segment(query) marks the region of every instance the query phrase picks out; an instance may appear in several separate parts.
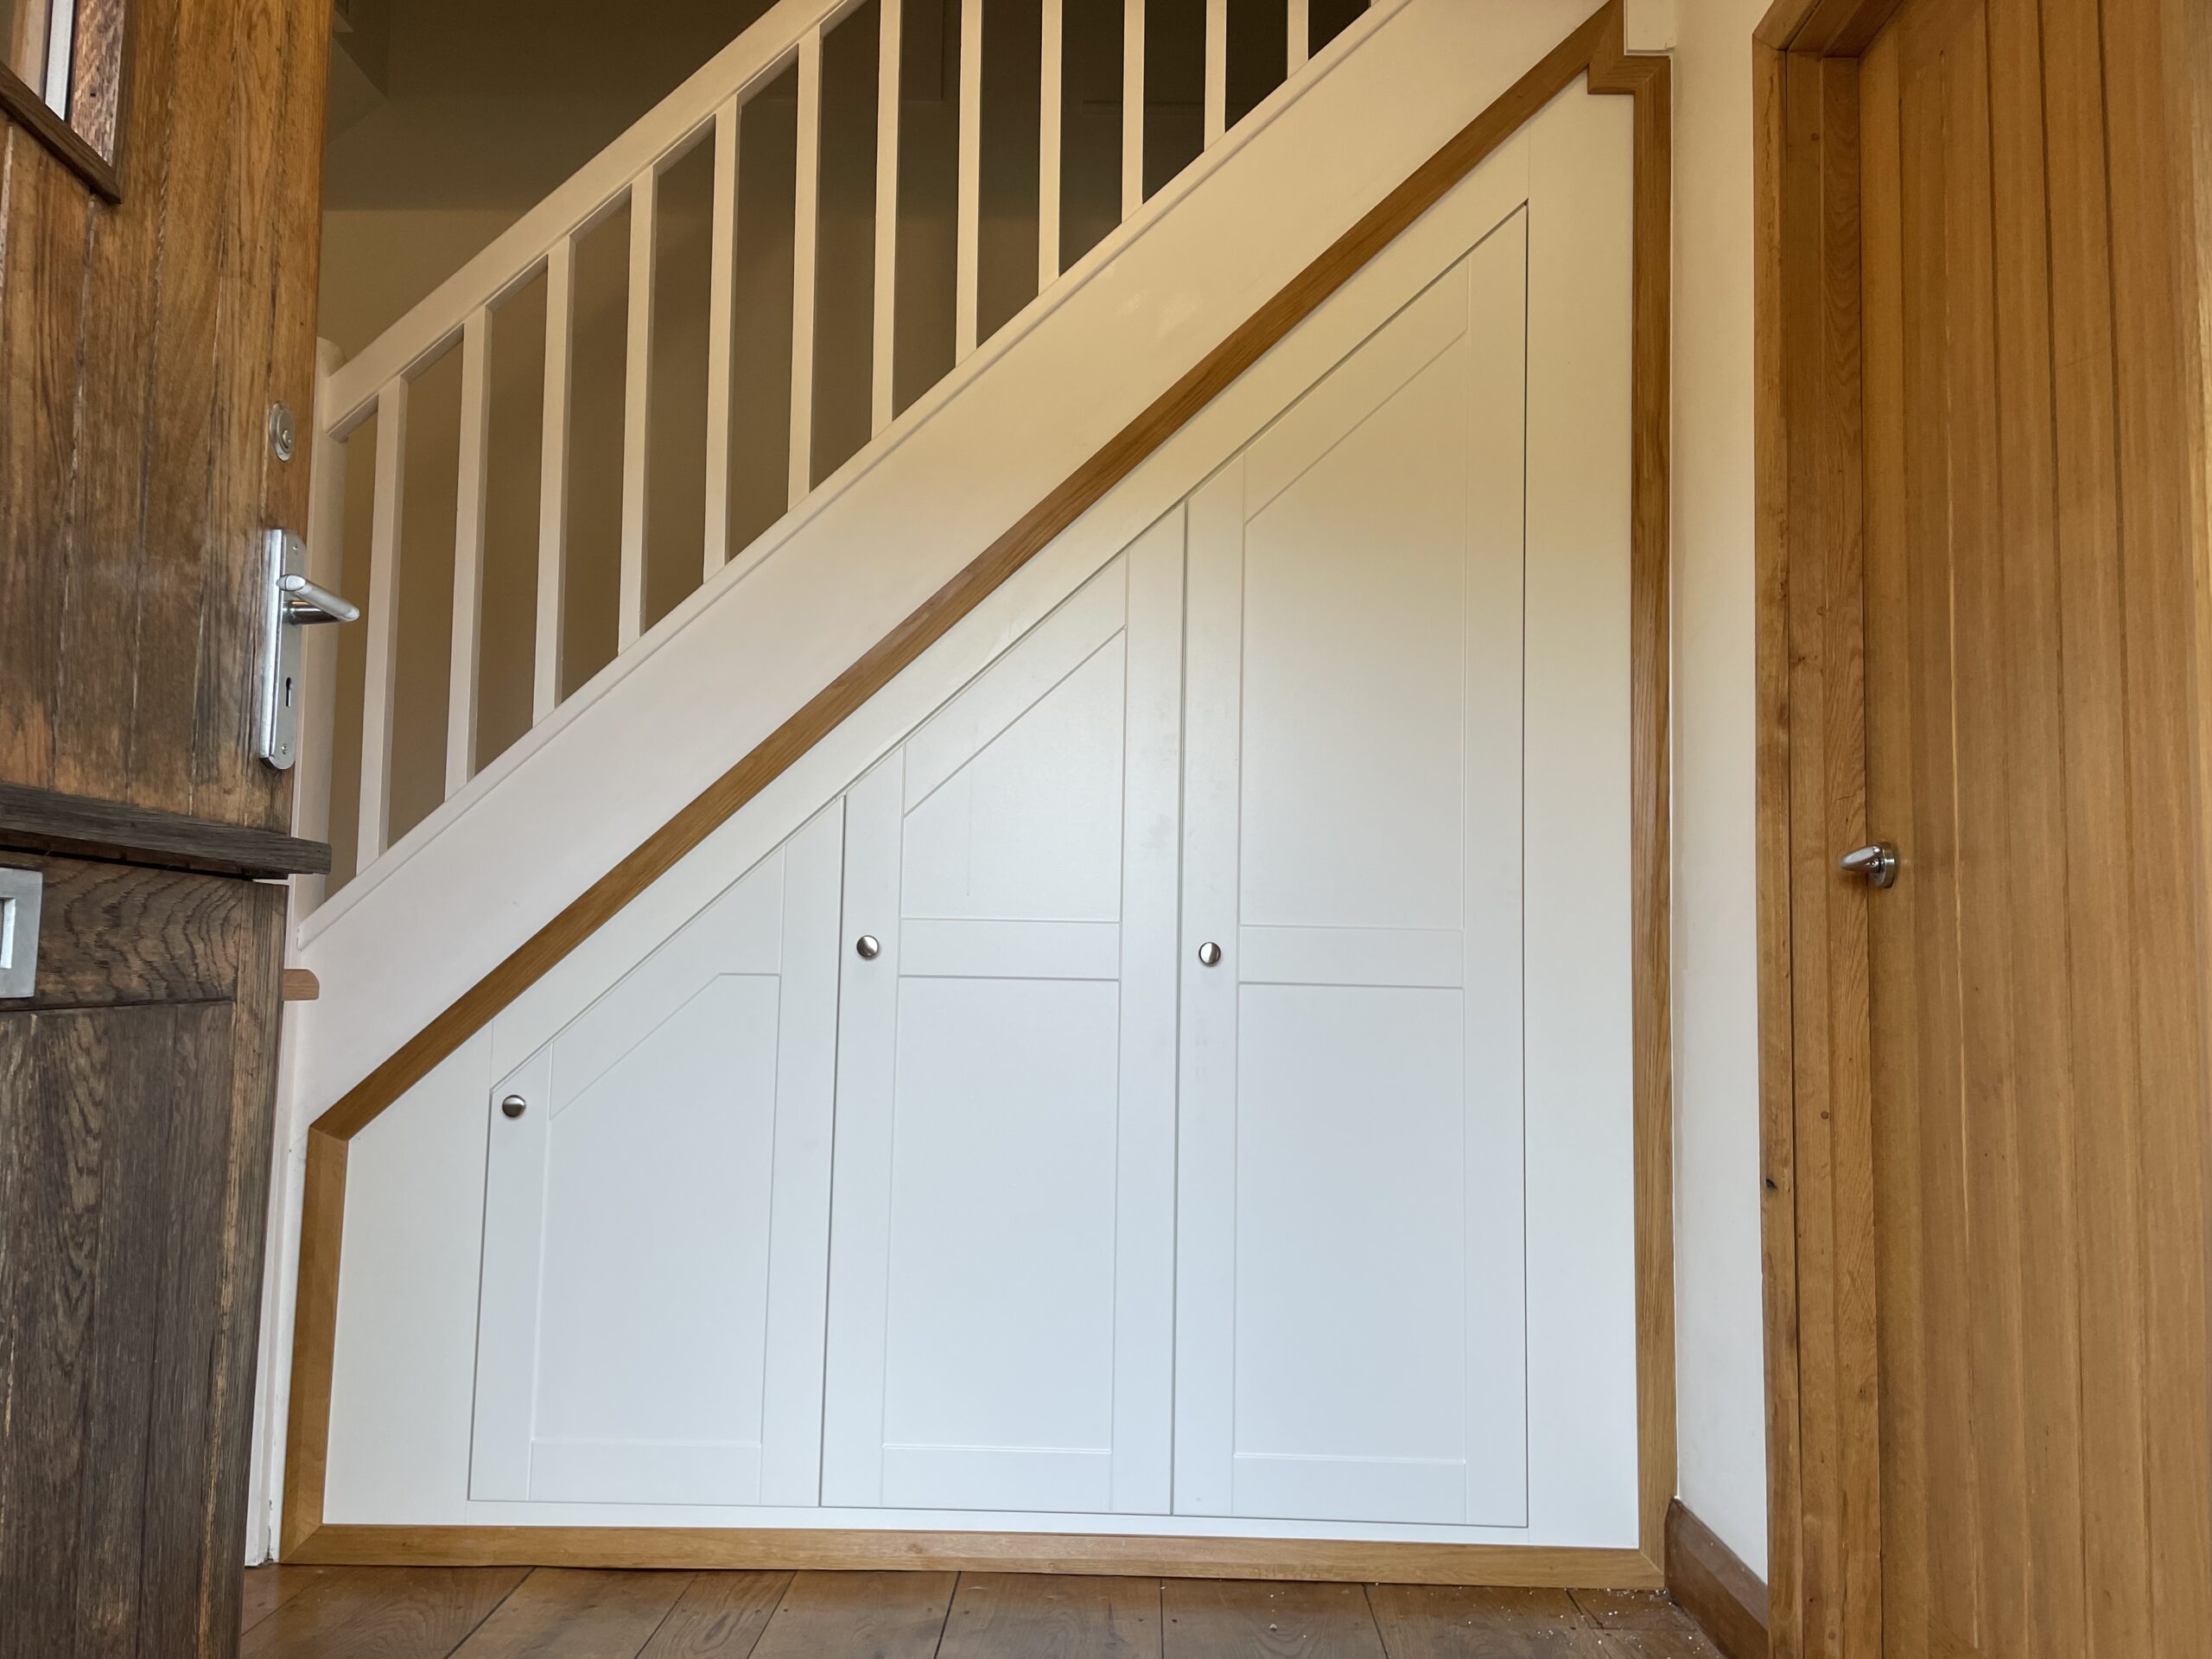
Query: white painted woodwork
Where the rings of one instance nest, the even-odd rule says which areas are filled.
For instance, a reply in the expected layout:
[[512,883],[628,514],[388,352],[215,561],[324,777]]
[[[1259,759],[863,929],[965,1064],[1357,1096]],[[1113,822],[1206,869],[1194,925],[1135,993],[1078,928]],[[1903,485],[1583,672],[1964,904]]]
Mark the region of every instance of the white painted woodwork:
[[[667,1503],[811,1503],[817,1491],[836,1011],[840,811],[833,806],[741,880],[557,1036],[494,1084],[484,1103],[489,1138],[471,1496],[480,1499]],[[499,1102],[514,1093],[529,1104],[509,1118]]]
[[[1634,1383],[1626,989],[1626,104],[1572,90],[1039,556],[353,1143],[334,1407],[329,1519],[360,1523],[886,1526],[1616,1544],[1634,1541]],[[1299,460],[1315,384],[1366,385],[1378,421],[1408,307],[1524,201],[1529,205],[1529,639],[1527,859],[1528,1496],[1524,1525],[1271,1518],[1230,1513],[849,1506],[819,1497],[765,1503],[473,1497],[468,1495],[492,1088],[577,1023],[745,873],[888,754],[940,781],[969,771],[932,715],[988,683],[1015,709],[1034,704],[1009,650],[1224,464],[1251,470],[1287,504],[1318,468]],[[1144,380],[1116,307],[1154,327],[1140,292],[1273,291],[1243,262],[1267,225],[1289,245],[1267,255],[1294,267],[1326,194],[1286,217],[1236,189],[1179,211],[1172,191],[1144,207],[1148,232],[1074,296],[1064,334],[1052,317],[935,418],[902,428],[894,465],[850,479],[812,526],[717,576],[722,585],[644,641],[603,696],[570,699],[524,765],[494,761],[444,820],[304,946],[326,988],[300,1059],[309,1111],[426,996],[442,1006],[536,913],[538,887],[577,888],[638,838],[820,683],[821,664],[903,613],[973,551],[972,529],[1012,521],[1054,448],[1083,454],[1128,417],[1127,396],[1065,411],[1072,433],[1033,419],[1052,389]],[[1223,942],[1253,995],[1389,992],[1452,993],[1451,927],[1389,918],[1328,931],[1260,920]],[[991,917],[907,915],[900,909],[901,973],[930,995],[997,965],[1026,993],[1074,1000],[1104,970],[1100,931],[1129,925],[1061,912],[1009,931]],[[1335,63],[1312,113],[1339,90],[1364,86],[1352,112],[1401,103],[1453,38],[1418,0],[1393,30]],[[1299,153],[1316,194],[1330,188],[1317,153],[1366,153],[1369,124],[1331,119]],[[950,1496],[957,1480],[1007,1478],[990,1458],[915,1456],[906,1474]],[[1166,996],[1197,970],[1168,898]],[[1070,1484],[1096,1459],[1076,1457],[1020,1478]],[[841,973],[858,963],[833,906],[829,948]],[[1202,321],[1157,349],[1187,355],[1217,325]],[[639,729],[683,730],[682,744],[640,745]],[[461,855],[492,831],[499,865]],[[1251,147],[1249,122],[1222,149]],[[481,871],[500,870],[497,908]]]
[[[339,644],[334,628],[310,627],[302,641],[301,737],[295,772],[293,832],[304,839],[330,840]],[[345,592],[344,559],[346,460],[345,444],[331,435],[325,419],[329,378],[343,359],[341,348],[327,338],[316,341],[316,419],[313,428],[307,543],[308,573],[313,580],[334,592]],[[325,900],[329,876],[309,872],[292,878],[295,918],[311,912]]]
[[1228,0],[1206,0],[1205,27],[1203,111],[1205,146],[1211,148],[1226,134],[1228,38]]
[[620,545],[617,650],[627,650],[642,633],[645,582],[645,552],[651,472],[650,454],[658,175],[650,168],[633,182],[629,200],[629,235]]
[[550,251],[545,266],[546,313],[540,474],[539,528],[533,668],[533,727],[545,721],[561,702],[565,607],[568,466],[571,430],[571,371],[574,334],[574,243],[565,237]]
[[363,707],[364,717],[356,868],[371,864],[383,853],[390,839],[390,797],[399,624],[397,604],[402,539],[409,382],[397,377],[382,390],[377,401],[376,461],[372,509]]
[[1287,0],[1287,73],[1294,75],[1304,67],[1310,55],[1310,29],[1309,0]]
[[702,581],[711,579],[725,563],[728,553],[731,467],[730,464],[738,168],[741,106],[734,99],[718,110],[714,118],[713,166],[705,442],[705,510],[703,521]]
[[894,413],[896,291],[904,0],[879,0],[878,97],[876,111],[875,220],[871,373],[871,435],[880,434],[892,422]]
[[1144,175],[1145,20],[1147,0],[1124,0],[1122,61],[1123,73],[1121,179],[1122,221],[1128,225],[1145,201]]
[[488,311],[473,315],[463,332],[446,764],[446,795],[449,798],[465,786],[475,771],[483,591],[488,432],[487,361],[492,320]]
[[1174,1108],[1173,956],[1182,532],[1179,512],[1153,528],[862,779],[848,796],[845,930],[881,941],[875,960],[842,952],[837,1160],[823,1479],[825,1503],[906,1508],[1161,1512],[1168,1508]]
[[1038,293],[1046,294],[1060,273],[1064,73],[1064,0],[1040,0],[1040,37]]
[[797,168],[794,203],[794,278],[791,343],[788,504],[796,506],[812,489],[813,396],[816,356],[817,264],[818,252],[823,60],[823,29],[818,27],[801,38],[798,56]]
[[[1526,1520],[1522,1022],[1524,226],[1518,215],[1429,288],[1192,499],[1190,527],[1175,1504],[1179,1513],[1510,1526]],[[1200,942],[1219,943],[1219,965],[1197,966]]]
[[957,117],[956,252],[956,361],[968,358],[978,345],[981,168],[984,34],[983,22],[984,0],[960,0],[960,55]]

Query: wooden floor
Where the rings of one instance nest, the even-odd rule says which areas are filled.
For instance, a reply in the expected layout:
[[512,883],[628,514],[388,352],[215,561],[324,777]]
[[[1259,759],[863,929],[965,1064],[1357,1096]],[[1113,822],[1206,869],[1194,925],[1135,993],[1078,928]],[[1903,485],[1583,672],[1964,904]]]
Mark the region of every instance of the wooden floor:
[[1292,1655],[1300,1659],[1718,1659],[1680,1610],[1656,1592],[1611,1592],[952,1573],[696,1573],[511,1568],[458,1569],[267,1567],[246,1573],[242,1654],[251,1659],[1220,1659]]

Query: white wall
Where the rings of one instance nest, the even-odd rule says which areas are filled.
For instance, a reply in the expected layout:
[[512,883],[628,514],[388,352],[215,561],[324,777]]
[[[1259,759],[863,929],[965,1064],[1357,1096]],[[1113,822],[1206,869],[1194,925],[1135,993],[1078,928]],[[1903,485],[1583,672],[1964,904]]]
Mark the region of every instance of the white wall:
[[1765,1571],[1766,1536],[1754,898],[1754,573],[1751,33],[1769,0],[1679,0],[1675,54],[1674,603],[1674,1027],[1675,1061],[1679,1491],[1684,1502],[1756,1571]]

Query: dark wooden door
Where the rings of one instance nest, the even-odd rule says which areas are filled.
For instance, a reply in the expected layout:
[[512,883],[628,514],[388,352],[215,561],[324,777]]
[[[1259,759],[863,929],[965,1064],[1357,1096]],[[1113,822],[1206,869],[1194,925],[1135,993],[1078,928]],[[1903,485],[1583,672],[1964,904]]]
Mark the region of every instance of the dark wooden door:
[[103,178],[36,110],[0,118],[0,864],[44,877],[35,990],[0,1006],[0,1655],[226,1655],[235,1650],[270,1138],[285,891],[272,877],[326,863],[327,850],[289,838],[289,779],[257,759],[256,673],[264,617],[263,531],[305,528],[307,444],[287,461],[271,441],[272,404],[309,414],[328,0],[79,0],[79,45],[118,22],[126,34],[113,84],[80,92],[86,108],[114,107],[114,174]]

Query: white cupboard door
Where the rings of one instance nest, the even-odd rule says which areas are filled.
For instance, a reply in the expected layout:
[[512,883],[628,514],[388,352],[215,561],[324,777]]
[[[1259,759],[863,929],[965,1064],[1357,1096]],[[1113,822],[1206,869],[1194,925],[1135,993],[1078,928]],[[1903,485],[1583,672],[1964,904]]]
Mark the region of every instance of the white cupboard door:
[[817,1500],[842,810],[834,804],[729,889],[493,1090],[470,1495],[474,1498],[613,1503],[811,1504]]
[[1525,215],[1516,213],[1338,367],[1190,500],[1175,1507],[1177,1513],[1402,1523],[1524,1524],[1527,1502],[1522,1071],[1522,773]]
[[833,1505],[1073,1512],[1166,1512],[1171,1471],[1179,720],[1183,524],[1179,508],[1040,623],[849,792],[823,1502]]

